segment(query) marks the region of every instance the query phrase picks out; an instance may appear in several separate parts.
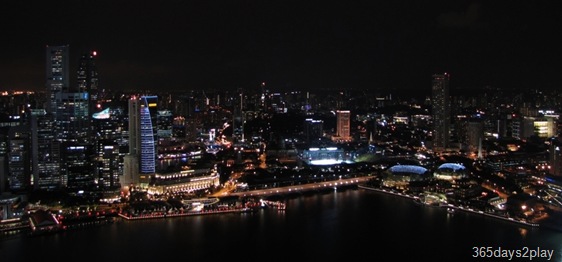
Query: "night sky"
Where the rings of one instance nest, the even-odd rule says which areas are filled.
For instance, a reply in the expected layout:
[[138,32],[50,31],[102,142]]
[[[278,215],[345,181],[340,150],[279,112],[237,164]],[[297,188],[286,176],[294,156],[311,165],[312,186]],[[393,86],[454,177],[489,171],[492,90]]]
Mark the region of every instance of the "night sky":
[[189,1],[75,1],[12,1],[0,7],[0,73],[0,90],[41,90],[45,88],[45,46],[69,44],[71,53],[71,79],[75,78],[76,65],[81,54],[91,49],[98,52],[97,62],[101,87],[113,90],[148,89],[156,91],[202,89],[258,88],[264,80],[272,90],[343,89],[388,90],[400,89],[429,92],[432,73],[447,72],[451,74],[451,86],[455,88],[477,88],[488,85],[504,88],[560,88],[562,84],[560,8],[556,7],[557,1],[265,1]]

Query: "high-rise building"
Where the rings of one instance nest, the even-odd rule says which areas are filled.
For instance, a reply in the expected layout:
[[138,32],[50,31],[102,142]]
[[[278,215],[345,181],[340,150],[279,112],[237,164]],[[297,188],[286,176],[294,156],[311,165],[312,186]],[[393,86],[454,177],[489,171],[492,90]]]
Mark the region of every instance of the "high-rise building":
[[78,92],[86,92],[89,94],[90,108],[90,112],[94,112],[94,108],[97,102],[97,99],[99,99],[98,88],[99,82],[98,73],[96,69],[95,60],[97,53],[96,51],[91,51],[87,53],[82,55],[79,62],[79,67],[77,72]]
[[133,186],[142,188],[147,187],[151,175],[155,174],[156,169],[158,134],[157,127],[157,108],[158,96],[132,96],[129,101],[129,137],[129,151],[124,160],[124,172],[122,186],[125,187]]
[[51,114],[55,113],[57,108],[56,95],[61,92],[69,90],[69,45],[63,45],[59,46],[46,46],[46,85],[48,97],[47,100],[47,112]]
[[54,190],[61,189],[63,184],[60,174],[60,142],[55,139],[54,122],[50,117],[48,117],[44,109],[31,109],[29,113],[30,115],[29,119],[31,128],[31,154],[33,170],[33,188],[43,190]]
[[342,141],[347,141],[351,140],[351,133],[350,135],[351,130],[350,121],[351,115],[349,110],[337,110],[336,112],[336,116],[337,126],[335,140]]
[[233,99],[235,100],[233,111],[233,128],[232,126],[233,131],[232,136],[234,141],[244,141],[244,121],[245,123],[244,114],[244,94],[241,89],[238,89],[237,98]]
[[562,139],[559,137],[555,137],[557,138],[553,138],[549,139],[550,141],[549,155],[550,167],[549,174],[555,176],[562,176]]
[[312,141],[320,138],[323,137],[323,120],[317,120],[310,118],[306,118],[304,124],[304,131],[306,138],[306,142],[310,144]]
[[156,170],[157,150],[158,137],[157,122],[157,96],[142,96],[140,100],[140,122],[139,120],[140,128],[140,158],[141,163],[139,172],[142,174],[154,174]]
[[159,139],[166,138],[171,138],[173,133],[173,115],[171,111],[169,110],[158,110],[157,115],[157,122],[158,128],[157,130]]
[[8,166],[8,177],[9,187],[11,191],[24,191],[31,188],[31,172],[29,151],[30,145],[30,130],[28,126],[20,125],[21,126],[9,127],[9,137],[8,135],[9,143]]
[[93,158],[95,150],[93,145],[83,143],[71,142],[65,142],[61,144],[61,174],[63,183],[67,188],[78,191],[84,190],[85,191],[95,190],[95,163]]
[[432,106],[433,134],[432,138],[434,151],[442,151],[449,147],[450,131],[450,108],[449,85],[449,81],[450,77],[448,73],[444,73],[442,74],[434,74],[432,78]]
[[[95,59],[97,55],[97,51],[91,51],[87,53],[82,55],[79,62],[79,66],[77,72],[77,92],[82,93],[87,93],[88,95],[87,108],[88,106],[88,115],[91,116],[95,113],[102,110],[103,108],[97,106],[99,102],[100,98],[99,89],[98,90],[99,81],[98,74],[95,63]],[[94,126],[90,123],[89,128],[90,137],[95,137]],[[89,117],[90,121],[94,120],[90,117]]]
[[87,143],[91,142],[91,136],[90,127],[91,125],[88,110],[88,93],[84,92],[61,92],[56,94],[57,108],[55,116],[56,122],[55,129],[56,127],[56,139],[62,142],[74,142]]
[[120,185],[119,180],[120,169],[119,160],[120,157],[119,146],[117,142],[110,140],[99,140],[97,143],[97,155],[96,159],[97,164],[95,174],[96,172],[96,184],[100,189],[105,190],[109,190],[118,189]]

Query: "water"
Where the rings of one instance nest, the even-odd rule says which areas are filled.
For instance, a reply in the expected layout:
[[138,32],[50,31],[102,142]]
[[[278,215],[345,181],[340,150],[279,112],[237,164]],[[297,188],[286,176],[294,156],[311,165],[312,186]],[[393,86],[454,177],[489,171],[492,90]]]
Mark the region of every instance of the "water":
[[[474,214],[459,212],[450,215],[445,209],[416,204],[412,200],[363,189],[346,189],[346,190],[295,196],[286,199],[287,207],[285,211],[266,209],[253,213],[238,213],[123,222],[63,232],[58,234],[33,237],[18,237],[2,240],[0,248],[0,261],[30,261],[38,259],[55,259],[52,261],[160,261],[164,259],[179,261],[346,261],[352,260],[369,261],[510,261],[508,258],[495,259],[491,258],[473,257],[477,253],[474,248],[482,247],[484,251],[524,251],[528,249],[553,250],[551,261],[562,261],[562,232],[543,228],[531,228]],[[511,261],[531,261],[529,258],[512,258]],[[549,261],[545,258],[534,258],[532,261]]]

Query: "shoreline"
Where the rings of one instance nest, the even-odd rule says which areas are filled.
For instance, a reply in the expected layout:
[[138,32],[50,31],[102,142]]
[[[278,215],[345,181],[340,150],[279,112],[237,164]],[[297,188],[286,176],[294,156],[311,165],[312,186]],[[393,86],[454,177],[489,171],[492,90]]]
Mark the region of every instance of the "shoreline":
[[[505,217],[493,214],[479,210],[475,210],[456,206],[451,204],[444,205],[439,205],[435,207],[451,208],[455,210],[459,210],[464,212],[478,215],[485,216],[505,221],[527,226],[535,228],[541,227],[539,223],[533,223],[525,221],[518,220],[513,218]],[[414,200],[419,199],[417,197],[392,191],[374,187],[363,185],[358,185],[358,188],[369,190],[407,198]],[[549,228],[551,227],[546,227]]]
[[190,211],[181,213],[169,214],[164,213],[162,214],[153,214],[138,216],[128,216],[119,212],[118,217],[127,220],[138,220],[155,219],[162,218],[185,217],[189,216],[208,215],[216,214],[235,213],[244,213],[253,211],[251,208],[244,207],[242,208],[234,208],[223,210],[212,210]]

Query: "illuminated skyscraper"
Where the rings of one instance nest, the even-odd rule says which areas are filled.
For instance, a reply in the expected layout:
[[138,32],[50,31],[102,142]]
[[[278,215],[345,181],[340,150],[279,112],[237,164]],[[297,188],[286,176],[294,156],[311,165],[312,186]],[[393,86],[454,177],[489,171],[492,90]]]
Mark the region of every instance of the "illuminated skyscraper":
[[129,101],[129,154],[125,156],[124,173],[122,181],[122,185],[126,187],[132,184],[137,187],[147,187],[149,179],[156,171],[158,133],[157,128],[157,104],[158,100],[157,96],[143,96],[139,97],[133,96]]
[[58,93],[68,90],[69,84],[69,45],[64,45],[60,46],[46,46],[46,85],[48,97],[47,100],[47,112],[53,114],[55,113],[57,108],[56,97]]
[[242,89],[238,89],[238,96],[235,103],[233,111],[233,132],[232,136],[234,141],[244,141],[244,121],[245,123],[244,114],[244,100],[243,102],[244,95],[242,91]]
[[433,149],[437,151],[444,150],[449,147],[450,125],[450,109],[449,86],[449,79],[450,77],[448,73],[442,74],[434,74],[432,78],[432,104],[433,126]]
[[351,139],[350,132],[350,119],[351,115],[349,110],[338,110],[336,111],[337,123],[337,128],[336,133],[337,140],[340,140],[347,141]]
[[60,158],[60,142],[55,139],[53,129],[54,131],[54,121],[49,117],[47,115],[45,109],[30,109],[31,141],[31,153],[33,172],[34,189],[49,190],[54,190],[61,189],[63,185],[63,176],[61,176],[60,167],[61,163]]
[[8,143],[9,141],[8,166],[8,178],[9,188],[13,191],[22,191],[30,189],[31,185],[31,174],[29,150],[30,146],[30,128],[23,126],[14,126],[9,128]]
[[99,92],[98,88],[99,82],[98,74],[95,63],[95,59],[97,55],[97,51],[91,51],[87,53],[82,55],[79,62],[79,67],[77,71],[78,92],[84,92],[88,93],[89,98],[88,105],[88,110],[90,115],[97,111],[96,106],[98,102],[99,96]]
[[154,174],[156,167],[158,134],[157,127],[157,96],[142,96],[140,100],[140,122],[139,120],[140,128],[140,174]]
[[62,142],[72,142],[87,143],[91,142],[90,127],[91,125],[88,110],[88,94],[85,92],[60,92],[54,97],[57,104],[55,117],[56,121],[55,125],[56,133],[56,139]]

